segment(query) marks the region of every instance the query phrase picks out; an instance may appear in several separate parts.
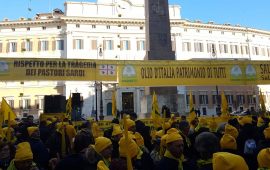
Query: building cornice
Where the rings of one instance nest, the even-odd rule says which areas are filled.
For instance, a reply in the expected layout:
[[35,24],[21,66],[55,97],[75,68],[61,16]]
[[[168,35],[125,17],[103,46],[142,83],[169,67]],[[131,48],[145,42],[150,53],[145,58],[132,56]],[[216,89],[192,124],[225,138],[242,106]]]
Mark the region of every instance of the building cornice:
[[109,18],[94,17],[88,18],[90,17],[62,17],[62,18],[64,22],[69,24],[71,23],[75,24],[82,23],[101,24],[105,24],[120,25],[118,24],[125,25],[141,25],[143,26],[145,22],[143,19],[139,19],[125,18],[113,18],[107,19]]
[[[63,17],[48,19],[27,20],[11,21],[6,21],[0,22],[0,27],[4,28],[17,27],[25,27],[50,25],[65,24],[79,24],[83,23],[94,24],[117,25],[133,25],[144,26],[145,24],[145,19],[123,18],[113,18],[91,17],[61,16]],[[270,31],[262,30],[253,28],[238,26],[234,26],[227,24],[218,24],[210,23],[192,22],[187,20],[179,19],[171,19],[171,26],[174,27],[180,27],[190,29],[190,28],[197,29],[204,29],[220,31],[228,31],[235,32],[250,33],[266,35],[270,36]]]
[[58,18],[54,18],[52,19],[45,19],[29,20],[24,20],[10,21],[6,21],[0,22],[0,27],[26,27],[38,25],[48,25],[61,24],[62,20],[63,19]]
[[257,29],[246,27],[238,26],[234,26],[227,24],[220,24],[208,23],[192,22],[185,20],[180,20],[176,19],[178,20],[171,20],[171,26],[181,26],[184,28],[204,29],[222,31],[229,31],[236,32],[251,33],[262,34],[266,35],[270,35],[270,31],[268,31]]

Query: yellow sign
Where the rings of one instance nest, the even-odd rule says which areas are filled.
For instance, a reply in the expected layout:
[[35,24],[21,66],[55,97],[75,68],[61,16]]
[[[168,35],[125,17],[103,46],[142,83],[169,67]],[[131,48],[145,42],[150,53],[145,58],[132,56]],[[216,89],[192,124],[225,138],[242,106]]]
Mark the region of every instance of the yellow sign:
[[194,60],[170,61],[166,60],[158,61],[137,61],[97,60],[75,59],[60,59],[38,58],[0,58],[0,81],[41,80],[49,81],[50,80],[59,81],[63,80],[82,81],[114,81],[119,83],[119,86],[167,86],[188,85],[192,86],[203,85],[245,85],[270,84],[270,61],[230,60]]
[[8,81],[13,80],[61,80],[84,81],[92,80],[105,81],[117,81],[117,67],[116,62],[112,61],[98,60],[93,60],[71,59],[51,59],[47,58],[42,59],[32,58],[0,58],[0,80],[4,80]]
[[121,64],[119,68],[118,76],[119,86],[165,86],[188,85],[194,86],[201,85],[240,85],[263,84],[270,84],[270,61],[238,61],[234,60],[230,61],[210,60],[205,60],[197,61],[186,60],[184,61],[125,61],[125,63]]

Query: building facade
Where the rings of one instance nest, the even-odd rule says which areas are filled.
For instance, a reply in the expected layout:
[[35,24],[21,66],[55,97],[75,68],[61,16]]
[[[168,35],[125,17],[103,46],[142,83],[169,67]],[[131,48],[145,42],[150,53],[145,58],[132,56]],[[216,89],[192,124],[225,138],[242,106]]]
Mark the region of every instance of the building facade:
[[[0,57],[21,58],[52,58],[85,59],[132,60],[143,60],[146,54],[145,31],[144,0],[97,0],[97,2],[65,2],[64,7],[64,12],[56,8],[52,13],[39,13],[33,19],[23,18],[13,21],[5,19],[0,23]],[[177,60],[188,60],[205,59],[217,60],[221,59],[234,60],[270,60],[270,32],[268,31],[228,24],[217,24],[211,21],[204,23],[200,21],[190,21],[181,19],[181,7],[177,5],[169,5],[172,47]],[[83,98],[83,104],[82,113],[84,117],[92,116],[97,105],[97,114],[111,115],[111,97],[113,88],[117,89],[117,109],[137,112],[141,117],[147,112],[149,104],[145,104],[151,96],[145,96],[144,87],[130,88],[117,87],[117,82],[102,82],[101,88],[95,82],[59,81],[55,82],[49,81],[4,82],[0,80],[0,97],[4,97],[20,116],[24,113],[32,114],[36,116],[43,112],[44,102],[44,96],[60,94],[68,97],[70,93],[80,93]],[[221,91],[225,92],[231,111],[248,109],[255,110],[259,108],[258,100],[259,86],[177,86],[178,92],[173,98],[178,100],[172,102],[171,110],[183,114],[188,112],[188,93],[192,91],[196,109],[200,109],[201,113],[207,115],[212,115],[216,113],[216,109],[220,102],[217,98]],[[267,85],[260,87],[266,99],[266,108],[270,110],[270,91]],[[97,99],[94,90],[98,87]],[[161,108],[162,98],[159,102]]]

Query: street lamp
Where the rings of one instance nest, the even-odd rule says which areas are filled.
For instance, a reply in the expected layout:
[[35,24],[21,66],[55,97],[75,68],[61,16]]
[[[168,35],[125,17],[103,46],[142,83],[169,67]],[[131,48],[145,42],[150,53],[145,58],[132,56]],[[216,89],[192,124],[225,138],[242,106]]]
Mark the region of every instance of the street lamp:
[[104,119],[103,110],[103,103],[102,90],[102,82],[100,82],[100,117],[99,115],[100,120],[103,120]]
[[95,102],[96,112],[95,116],[96,118],[96,122],[98,119],[98,112],[97,110],[98,106],[97,102],[98,104],[98,90],[100,93],[100,98],[99,96],[100,104],[100,108],[99,113],[100,111],[99,118],[101,120],[105,119],[104,118],[103,111],[103,104],[102,89],[102,82],[99,82],[99,84],[96,80],[95,83],[95,96],[96,104]]
[[97,49],[97,60],[98,58],[98,57],[102,57],[103,56],[103,52],[102,45],[99,45]]

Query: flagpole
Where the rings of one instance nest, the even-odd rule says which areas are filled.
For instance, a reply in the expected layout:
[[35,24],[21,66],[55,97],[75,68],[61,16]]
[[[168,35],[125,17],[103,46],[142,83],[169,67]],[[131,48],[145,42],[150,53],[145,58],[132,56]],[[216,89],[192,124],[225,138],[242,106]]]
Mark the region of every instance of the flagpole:
[[128,148],[129,139],[128,136],[127,122],[127,118],[125,113],[124,116],[124,132],[125,140],[125,144],[127,155],[127,169],[129,170],[133,170],[131,159],[129,149],[131,148]]
[[10,118],[10,111],[8,114],[8,123],[7,136],[7,141],[10,142],[11,140],[11,132],[10,127],[11,129],[10,125],[11,127]]

